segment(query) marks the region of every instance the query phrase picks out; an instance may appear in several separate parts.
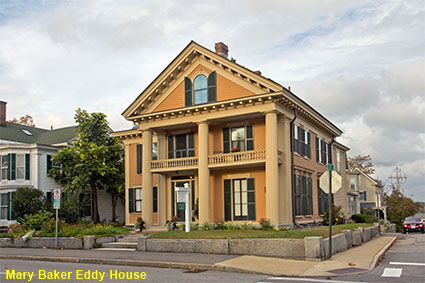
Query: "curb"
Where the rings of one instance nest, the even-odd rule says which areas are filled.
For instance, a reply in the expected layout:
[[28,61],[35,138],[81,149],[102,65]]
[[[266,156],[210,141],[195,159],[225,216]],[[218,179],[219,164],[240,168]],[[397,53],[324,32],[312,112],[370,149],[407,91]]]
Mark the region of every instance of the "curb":
[[369,271],[373,270],[376,266],[381,258],[382,258],[385,253],[394,243],[397,239],[397,237],[393,237],[393,239],[384,246],[374,257],[372,261],[369,265]]
[[71,263],[99,264],[104,265],[138,266],[145,267],[170,268],[178,269],[195,270],[222,271],[229,272],[233,272],[253,274],[263,274],[270,275],[267,273],[226,266],[222,266],[214,264],[183,263],[173,262],[144,261],[130,260],[101,259],[87,258],[63,257],[36,256],[19,255],[0,255],[0,259],[24,260],[45,261]]

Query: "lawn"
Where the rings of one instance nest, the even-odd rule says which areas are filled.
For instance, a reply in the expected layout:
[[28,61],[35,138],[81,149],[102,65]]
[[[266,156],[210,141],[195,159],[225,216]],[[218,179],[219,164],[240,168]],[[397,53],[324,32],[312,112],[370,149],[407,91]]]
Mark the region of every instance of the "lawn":
[[[157,239],[221,239],[244,238],[301,238],[313,236],[321,236],[326,239],[329,235],[329,226],[319,226],[320,227],[290,230],[266,230],[268,231],[260,230],[194,230],[188,233],[182,230],[149,234],[151,237]],[[336,225],[332,226],[333,235],[340,234],[344,230],[354,230],[360,227],[369,227],[374,225],[372,224],[358,223],[360,224],[350,224]]]

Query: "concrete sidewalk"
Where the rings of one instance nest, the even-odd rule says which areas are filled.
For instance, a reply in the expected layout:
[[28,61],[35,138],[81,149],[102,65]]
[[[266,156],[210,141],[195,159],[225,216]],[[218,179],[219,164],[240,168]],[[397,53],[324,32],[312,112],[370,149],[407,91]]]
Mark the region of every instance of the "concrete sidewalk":
[[375,267],[379,259],[394,242],[397,237],[381,236],[360,246],[335,255],[331,259],[324,261],[311,261],[291,260],[278,258],[251,256],[239,256],[210,254],[166,253],[123,251],[79,250],[28,249],[10,248],[1,248],[0,253],[0,259],[6,260],[10,259],[66,262],[136,266],[194,269],[255,273],[279,276],[337,276],[370,271]]

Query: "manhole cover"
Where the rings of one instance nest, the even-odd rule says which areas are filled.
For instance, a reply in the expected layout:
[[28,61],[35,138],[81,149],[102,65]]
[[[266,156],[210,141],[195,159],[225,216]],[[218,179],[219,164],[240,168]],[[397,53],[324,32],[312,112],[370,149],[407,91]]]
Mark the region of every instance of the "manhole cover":
[[345,274],[358,272],[367,271],[366,269],[357,268],[353,267],[349,267],[351,268],[346,268],[331,270],[327,272],[330,272],[336,274]]

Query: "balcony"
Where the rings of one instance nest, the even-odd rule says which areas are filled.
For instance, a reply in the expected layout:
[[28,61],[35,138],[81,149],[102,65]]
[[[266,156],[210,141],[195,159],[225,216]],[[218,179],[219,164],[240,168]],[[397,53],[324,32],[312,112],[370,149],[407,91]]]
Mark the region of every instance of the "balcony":
[[[243,151],[239,152],[227,153],[219,153],[208,156],[208,168],[232,167],[237,166],[253,165],[258,164],[265,163],[266,157],[266,149],[261,150]],[[182,170],[192,170],[198,168],[198,157],[189,157],[185,158],[168,159],[160,160],[156,160],[151,162],[151,172],[162,172]],[[280,150],[278,153],[278,161],[280,165],[282,162],[282,153]]]

